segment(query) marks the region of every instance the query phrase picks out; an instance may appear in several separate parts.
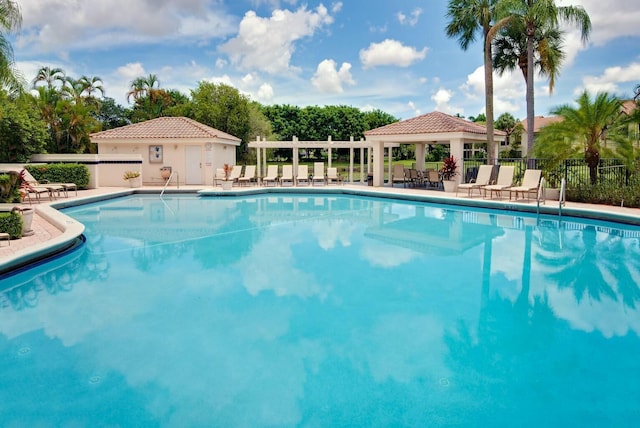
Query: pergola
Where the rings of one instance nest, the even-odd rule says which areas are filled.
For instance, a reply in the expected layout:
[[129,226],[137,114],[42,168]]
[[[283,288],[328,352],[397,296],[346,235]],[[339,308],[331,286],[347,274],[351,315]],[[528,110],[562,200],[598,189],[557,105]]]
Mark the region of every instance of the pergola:
[[[262,171],[266,171],[267,167],[267,160],[266,149],[292,149],[292,159],[294,174],[297,174],[298,166],[298,153],[300,149],[325,149],[328,153],[328,166],[331,167],[332,163],[332,150],[343,148],[350,150],[350,159],[348,181],[353,182],[354,159],[355,149],[360,150],[360,171],[364,171],[371,172],[371,161],[373,145],[369,142],[362,139],[358,140],[354,140],[352,136],[349,141],[333,141],[330,136],[327,141],[300,141],[294,136],[292,141],[267,141],[258,137],[255,141],[249,142],[248,147],[256,149],[257,155],[257,175],[262,177]],[[398,143],[388,142],[382,144],[386,147],[397,147]],[[360,180],[361,184],[365,179],[365,174],[360,173]],[[365,150],[367,150],[367,154],[365,156]],[[366,160],[366,170],[365,167],[365,158]]]
[[[365,132],[366,141],[373,146],[373,186],[384,186],[384,162],[385,156],[384,149],[388,148],[389,159],[392,159],[390,145],[415,144],[416,168],[422,170],[424,169],[426,145],[441,144],[450,144],[450,154],[457,159],[460,170],[464,172],[464,143],[487,143],[487,133],[486,126],[437,111],[394,123]],[[497,155],[499,142],[505,141],[506,133],[498,130],[493,133],[496,146],[494,151]],[[392,169],[392,162],[388,162],[388,173],[390,178]],[[456,180],[460,182],[464,174],[458,174]]]

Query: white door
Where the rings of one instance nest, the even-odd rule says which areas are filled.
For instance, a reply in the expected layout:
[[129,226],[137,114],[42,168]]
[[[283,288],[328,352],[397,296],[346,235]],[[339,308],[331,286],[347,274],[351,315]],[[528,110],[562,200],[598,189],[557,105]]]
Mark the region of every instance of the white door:
[[202,184],[202,150],[201,146],[185,146],[186,153],[185,184],[189,184],[196,185]]

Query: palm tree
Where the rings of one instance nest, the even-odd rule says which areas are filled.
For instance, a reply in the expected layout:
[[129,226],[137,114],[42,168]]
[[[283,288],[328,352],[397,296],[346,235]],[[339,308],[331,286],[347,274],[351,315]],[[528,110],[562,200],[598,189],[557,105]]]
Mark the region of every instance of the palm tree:
[[543,128],[540,134],[538,142],[535,147],[536,154],[544,157],[555,154],[562,153],[561,157],[569,156],[579,150],[583,151],[585,160],[589,168],[591,185],[597,183],[597,171],[601,151],[605,149],[607,143],[612,143],[624,160],[630,162],[628,154],[631,150],[631,143],[628,137],[628,128],[621,113],[622,102],[617,98],[605,92],[596,94],[593,100],[585,90],[577,100],[578,108],[568,104],[553,109],[551,113],[560,116],[563,120],[549,125]]
[[57,82],[64,84],[66,80],[65,72],[60,68],[52,68],[48,66],[42,66],[35,77],[32,82],[34,88],[41,82],[45,83],[49,89],[53,88],[54,84]]
[[146,96],[153,98],[153,93],[158,90],[160,83],[156,75],[154,74],[150,74],[146,77],[139,77],[133,80],[130,84],[130,90],[127,94],[127,98],[128,102],[132,97],[136,101]]
[[22,15],[18,3],[11,0],[0,0],[0,87],[7,86],[13,90],[19,81],[13,68],[14,57],[13,54],[13,49],[8,39],[8,35],[19,31],[22,21]]
[[[591,28],[591,21],[583,6],[557,6],[555,0],[501,0],[497,5],[498,15],[508,17],[510,24],[516,25],[517,21],[525,31],[527,39],[527,64],[535,64],[534,55],[536,34],[542,29],[550,29],[557,28],[560,22],[564,22],[577,25],[580,29],[583,43],[587,41]],[[534,144],[534,77],[533,73],[534,67],[527,67],[526,88],[527,118],[527,154],[532,151]]]
[[487,150],[488,163],[492,163],[495,159],[493,103],[493,65],[491,49],[491,38],[490,33],[494,27],[493,22],[495,18],[495,10],[498,0],[449,0],[447,16],[450,20],[446,28],[447,37],[457,37],[462,50],[467,50],[470,44],[475,41],[477,33],[481,33],[483,38],[485,84],[485,102],[487,134],[488,145]]
[[[505,26],[494,39],[494,52],[493,61],[495,69],[502,75],[506,71],[513,71],[516,67],[520,69],[526,83],[528,72],[527,38],[521,21],[514,21],[511,25]],[[552,93],[561,64],[565,57],[562,47],[564,32],[556,28],[538,28],[534,40],[534,66],[541,76],[546,76],[549,80],[549,89]]]
[[82,94],[84,94],[88,97],[92,97],[94,93],[99,92],[103,97],[105,92],[104,93],[103,83],[100,77],[95,76],[91,77],[86,76],[82,76],[78,81],[79,81],[82,87]]

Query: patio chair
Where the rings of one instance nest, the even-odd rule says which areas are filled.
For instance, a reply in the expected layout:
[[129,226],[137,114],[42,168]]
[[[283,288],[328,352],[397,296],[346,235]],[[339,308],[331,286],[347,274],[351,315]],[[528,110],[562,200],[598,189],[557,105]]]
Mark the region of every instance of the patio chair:
[[324,168],[324,163],[322,162],[315,162],[314,165],[314,170],[312,179],[312,183],[314,186],[316,182],[319,182],[323,184],[326,184],[326,178]]
[[514,166],[500,166],[498,172],[498,176],[495,184],[483,186],[481,188],[485,193],[484,195],[486,199],[487,193],[489,191],[489,198],[493,198],[494,191],[498,197],[502,197],[502,191],[507,190],[512,187],[513,179],[515,168]]
[[308,165],[299,165],[298,167],[298,171],[296,179],[296,185],[300,185],[302,183],[306,184],[304,185],[309,185],[309,178]]
[[276,186],[278,181],[278,165],[268,165],[266,174],[262,179],[262,183],[265,187],[266,186],[271,182],[273,182],[273,185]]
[[342,181],[338,173],[338,171],[336,167],[329,167],[327,170],[327,175],[326,179],[327,184],[333,184],[331,183],[340,184]]
[[468,197],[471,197],[473,190],[477,189],[480,193],[482,187],[490,184],[491,177],[493,169],[493,165],[480,165],[476,178],[472,182],[459,184],[456,193],[456,197],[458,192],[462,189],[468,189]]
[[239,177],[238,180],[238,184],[241,185],[245,185],[256,181],[256,165],[248,165],[244,167],[244,172],[243,176]]
[[400,164],[394,164],[393,166],[391,182],[392,186],[396,183],[402,183],[405,188],[408,181],[407,173],[405,170],[404,165]]
[[430,187],[436,186],[439,189],[442,182],[441,176],[437,170],[430,169],[426,171],[426,184]]
[[292,187],[295,183],[295,178],[293,174],[293,165],[283,165],[282,170],[282,174],[280,178],[280,185],[283,186],[287,183],[291,183]]
[[22,169],[23,182],[23,186],[27,191],[27,197],[29,197],[29,194],[34,194],[39,203],[41,194],[47,193],[50,199],[51,200],[55,199],[55,192],[59,197],[63,191],[64,193],[64,187],[61,185],[49,183],[41,183],[36,180],[30,173],[27,169]]
[[233,185],[239,182],[239,179],[242,173],[242,165],[234,165],[232,168],[231,172],[230,172],[228,180],[232,181]]
[[515,193],[515,199],[518,200],[518,195],[520,192],[521,196],[527,195],[527,201],[529,201],[531,192],[537,194],[542,174],[542,170],[532,169],[527,169],[525,171],[521,185],[512,187],[509,190],[510,200],[513,193]]

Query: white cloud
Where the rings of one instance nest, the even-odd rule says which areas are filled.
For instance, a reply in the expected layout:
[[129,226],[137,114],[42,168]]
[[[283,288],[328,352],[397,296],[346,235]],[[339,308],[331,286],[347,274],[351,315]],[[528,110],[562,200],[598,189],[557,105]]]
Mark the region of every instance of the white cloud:
[[[506,72],[501,75],[494,73],[493,77],[494,95],[494,116],[496,117],[505,112],[513,112],[519,110],[520,106],[524,101],[525,95],[525,85],[524,80],[519,70],[512,72]],[[467,99],[475,101],[482,101],[483,107],[481,112],[485,113],[484,104],[485,91],[484,76],[484,67],[480,66],[467,76],[466,82],[459,88],[464,92]],[[536,95],[540,95],[538,91]]]
[[273,100],[274,96],[274,92],[273,88],[270,84],[266,83],[263,83],[259,88],[257,94],[257,99],[262,102],[269,102]]
[[401,25],[405,25],[414,26],[418,23],[420,15],[424,12],[421,8],[416,8],[411,12],[409,17],[402,12],[398,12],[396,16]]
[[420,115],[422,113],[420,109],[416,107],[415,103],[413,101],[409,101],[407,104],[407,107],[415,113],[413,114],[417,116]]
[[147,74],[143,66],[140,62],[130,63],[123,66],[117,67],[116,74],[127,79],[132,80],[136,78]]
[[319,64],[315,73],[311,80],[314,87],[322,92],[333,93],[342,93],[343,89],[342,84],[348,84],[352,85],[355,84],[350,71],[351,64],[344,62],[338,71],[336,61],[329,59],[325,59]]
[[[634,62],[625,67],[617,66],[606,68],[601,76],[586,76],[582,79],[584,87],[579,87],[574,90],[574,94],[578,95],[585,89],[594,94],[598,92],[608,92],[613,95],[621,92],[630,94],[632,89],[638,81],[638,76],[640,76],[640,63]],[[627,84],[625,88],[619,87],[622,83]]]
[[310,37],[323,26],[331,24],[333,20],[324,6],[320,5],[313,12],[303,7],[294,12],[287,10],[274,10],[270,18],[258,17],[254,11],[247,12],[241,21],[238,36],[219,46],[220,51],[228,55],[232,63],[245,70],[258,69],[268,73],[275,74],[295,70],[290,64],[292,55],[295,50],[295,42],[306,37]]
[[225,67],[228,65],[228,61],[224,60],[226,59],[218,58],[215,62],[215,66],[220,69]]
[[371,43],[368,48],[360,51],[360,58],[364,68],[369,68],[378,66],[391,65],[402,67],[407,67],[416,61],[424,59],[426,55],[427,51],[426,47],[419,51],[413,47],[404,46],[397,40],[387,39],[380,43]]
[[[147,1],[113,0],[106,2],[79,2],[52,0],[22,0],[20,3],[23,19],[22,33],[16,44],[19,49],[36,53],[71,51],[86,48],[104,48],[142,43],[157,44],[170,40],[175,41],[205,40],[228,35],[235,26],[235,19],[223,13],[220,8],[213,8],[208,0],[183,0],[151,5]],[[65,23],[60,25],[50,23]]]
[[582,5],[590,17],[592,24],[592,29],[590,39],[594,44],[600,46],[615,38],[627,36],[640,36],[640,27],[638,23],[640,20],[640,11],[637,0],[617,0],[614,2],[610,2],[599,0],[574,0],[570,2],[573,5]]
[[451,114],[456,113],[462,113],[463,109],[459,107],[455,107],[450,105],[449,103],[455,93],[447,89],[443,88],[439,88],[430,98],[436,103],[435,110]]

